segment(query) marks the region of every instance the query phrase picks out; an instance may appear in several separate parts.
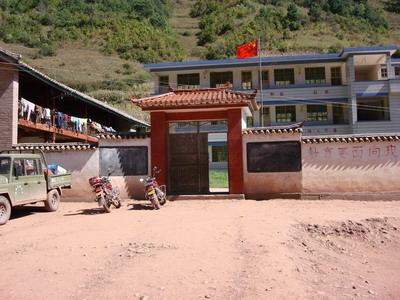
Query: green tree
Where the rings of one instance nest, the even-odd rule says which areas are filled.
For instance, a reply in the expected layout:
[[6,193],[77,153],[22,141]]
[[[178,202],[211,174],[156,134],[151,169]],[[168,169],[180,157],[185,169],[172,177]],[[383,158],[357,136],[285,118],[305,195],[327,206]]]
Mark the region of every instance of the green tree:
[[385,3],[385,9],[391,12],[400,13],[400,0],[390,0]]
[[320,5],[318,3],[314,2],[315,3],[312,3],[308,12],[309,17],[312,22],[318,22],[322,20],[322,9]]
[[288,7],[287,12],[287,16],[288,26],[290,30],[295,31],[293,30],[298,30],[300,27],[300,18],[298,8],[296,4],[291,3]]

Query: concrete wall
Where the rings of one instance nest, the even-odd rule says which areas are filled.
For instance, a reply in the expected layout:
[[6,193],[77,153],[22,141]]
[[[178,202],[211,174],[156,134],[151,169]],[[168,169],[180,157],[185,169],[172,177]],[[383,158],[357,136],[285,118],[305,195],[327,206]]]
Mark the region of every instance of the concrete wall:
[[144,175],[136,176],[113,176],[111,177],[113,185],[119,187],[121,194],[121,198],[144,199],[144,190],[143,183],[139,182],[140,178],[144,178],[150,174],[151,174],[151,153],[150,138],[143,139],[139,138],[137,139],[108,140],[100,140],[99,147],[118,147],[141,146],[148,146],[148,174]]
[[[49,164],[58,164],[62,166],[66,169],[72,172],[72,189],[64,189],[63,201],[75,201],[79,202],[84,201],[94,201],[94,194],[91,187],[88,182],[89,178],[99,175],[100,171],[100,151],[98,149],[87,151],[73,151],[53,152],[45,153]],[[112,185],[120,189],[122,199],[144,199],[144,191],[143,184],[138,180],[142,177],[146,177],[147,175],[139,176],[111,176]],[[148,165],[149,167],[148,174],[150,174],[151,163],[150,160],[150,139],[144,139],[112,140],[100,140],[99,147],[148,146],[149,148]]]
[[302,172],[284,172],[280,173],[276,172],[270,173],[249,173],[247,169],[247,143],[252,142],[264,142],[287,141],[300,141],[300,133],[291,134],[254,134],[244,135],[243,138],[244,183],[244,192],[247,198],[251,198],[262,199],[266,194],[287,193],[300,193],[302,189]]
[[9,148],[18,143],[17,142],[18,114],[18,97],[19,83],[18,72],[8,65],[2,64],[0,63],[0,134],[0,149]]
[[303,170],[303,193],[324,193],[379,192],[400,192],[400,142],[371,142],[369,143],[334,143],[302,144]]
[[63,167],[72,173],[72,189],[64,189],[63,201],[70,201],[87,202],[94,201],[94,195],[88,181],[88,179],[99,174],[99,150],[91,150],[89,151],[73,151],[49,152],[45,154],[48,164],[57,164]]
[[361,142],[331,143],[302,143],[302,171],[300,172],[248,173],[247,168],[247,161],[246,144],[250,142],[264,142],[300,140],[300,134],[283,134],[248,134],[243,136],[244,182],[244,189],[247,198],[264,199],[269,197],[273,194],[278,197],[282,194],[329,194],[374,193],[391,192],[400,193],[400,141]]

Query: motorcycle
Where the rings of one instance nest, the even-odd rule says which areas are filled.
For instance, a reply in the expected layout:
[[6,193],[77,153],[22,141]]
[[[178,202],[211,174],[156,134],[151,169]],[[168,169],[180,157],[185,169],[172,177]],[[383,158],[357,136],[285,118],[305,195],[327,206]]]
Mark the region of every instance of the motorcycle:
[[111,173],[109,170],[108,176],[96,176],[89,179],[89,183],[93,188],[96,195],[95,201],[98,202],[98,205],[103,207],[106,213],[111,213],[111,205],[114,205],[116,209],[121,207],[121,200],[119,196],[119,190],[112,186],[110,178]]
[[155,166],[153,170],[152,176],[150,176],[145,179],[141,178],[139,182],[144,182],[145,194],[145,198],[151,202],[155,210],[156,209],[160,209],[160,206],[164,205],[166,202],[166,186],[164,185],[159,186],[156,180],[156,175],[160,173],[162,171]]

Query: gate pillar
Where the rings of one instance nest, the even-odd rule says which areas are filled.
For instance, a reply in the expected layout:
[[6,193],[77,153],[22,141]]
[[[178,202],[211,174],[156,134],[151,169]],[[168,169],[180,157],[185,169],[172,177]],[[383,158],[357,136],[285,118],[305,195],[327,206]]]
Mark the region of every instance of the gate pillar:
[[243,149],[242,136],[241,109],[228,109],[228,153],[229,181],[229,188],[231,194],[240,194],[244,193],[243,180]]
[[167,142],[168,134],[168,125],[165,112],[152,112],[151,115],[151,163],[152,169],[155,165],[163,171],[157,175],[157,179],[160,185],[167,184],[168,173],[167,158],[168,157],[167,150],[168,140]]

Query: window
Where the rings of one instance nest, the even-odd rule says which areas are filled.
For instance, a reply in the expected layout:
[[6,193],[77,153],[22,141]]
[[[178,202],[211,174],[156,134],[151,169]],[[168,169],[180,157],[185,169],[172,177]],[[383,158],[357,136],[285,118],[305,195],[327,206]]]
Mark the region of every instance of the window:
[[263,126],[267,126],[271,125],[270,111],[269,107],[263,107],[262,110],[262,117],[261,124],[259,125]]
[[345,105],[338,103],[334,103],[333,106],[333,124],[345,124]]
[[10,172],[10,159],[8,158],[0,158],[0,175],[8,175]]
[[242,79],[242,89],[247,90],[252,89],[252,72],[250,71],[245,71],[241,73]]
[[384,78],[388,78],[388,71],[386,66],[382,66],[381,69],[381,78],[386,79]]
[[127,176],[144,175],[148,174],[148,146],[134,146],[130,147],[108,147],[100,148],[100,176],[106,176],[110,168],[113,176]]
[[32,176],[39,175],[38,165],[37,160],[31,159],[25,159],[24,161],[25,167],[25,171],[27,176]]
[[170,87],[169,84],[169,76],[159,76],[159,92],[160,94],[169,92]]
[[357,98],[357,121],[386,121],[390,120],[390,115],[389,111],[388,98],[376,98],[370,97],[372,98]]
[[318,67],[314,68],[305,68],[305,83],[308,84],[322,84],[326,83],[325,71],[325,67]]
[[278,86],[285,86],[290,85],[295,83],[294,76],[294,69],[276,69],[275,71],[274,69],[275,85]]
[[294,106],[276,106],[276,122],[279,123],[284,123],[295,122],[296,120],[296,107]]
[[13,176],[15,177],[24,176],[25,174],[25,167],[24,160],[22,159],[17,159],[13,161]]
[[200,77],[199,73],[194,73],[190,74],[179,74],[177,75],[177,79],[178,89],[194,89],[199,88],[200,84]]
[[331,70],[331,84],[334,85],[342,85],[342,80],[341,67],[332,67]]
[[247,117],[246,120],[246,127],[253,127],[254,126],[253,123],[253,117]]
[[262,88],[265,89],[269,87],[269,71],[262,71]]
[[328,121],[328,116],[327,105],[307,105],[307,116],[306,121],[311,122],[315,122]]
[[221,146],[212,146],[212,162],[227,162],[227,146],[225,145]]
[[400,77],[400,67],[395,67],[395,75],[396,77]]
[[217,88],[224,87],[228,84],[231,88],[233,81],[233,73],[231,72],[211,72],[210,75],[210,87],[213,88]]

